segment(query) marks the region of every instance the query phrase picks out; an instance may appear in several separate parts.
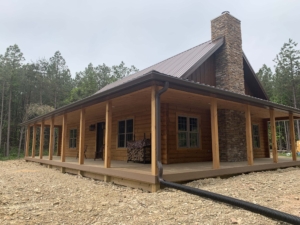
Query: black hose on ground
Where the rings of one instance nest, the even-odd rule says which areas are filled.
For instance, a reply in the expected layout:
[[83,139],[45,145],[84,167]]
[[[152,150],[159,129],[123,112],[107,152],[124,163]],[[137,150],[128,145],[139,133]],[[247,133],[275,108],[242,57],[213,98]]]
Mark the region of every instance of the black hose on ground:
[[286,222],[292,224],[299,225],[300,223],[300,217],[299,217],[266,207],[252,203],[237,199],[219,194],[187,186],[171,182],[165,181],[163,179],[159,179],[160,183],[167,187],[172,188],[186,192],[195,195],[216,201],[224,203],[244,209],[270,218]]
[[155,148],[156,154],[156,158],[158,169],[158,176],[159,182],[165,186],[186,192],[191,194],[210,199],[220,202],[224,203],[244,209],[270,218],[286,222],[291,224],[300,225],[300,217],[289,214],[276,210],[272,209],[259,205],[248,202],[230,197],[191,187],[163,180],[162,175],[163,177],[163,167],[161,161],[161,151],[160,147],[161,139],[160,132],[161,128],[160,123],[160,96],[165,92],[166,92],[169,87],[169,83],[165,82],[164,88],[158,91],[156,95],[156,119],[155,123],[157,128],[156,137],[157,142]]

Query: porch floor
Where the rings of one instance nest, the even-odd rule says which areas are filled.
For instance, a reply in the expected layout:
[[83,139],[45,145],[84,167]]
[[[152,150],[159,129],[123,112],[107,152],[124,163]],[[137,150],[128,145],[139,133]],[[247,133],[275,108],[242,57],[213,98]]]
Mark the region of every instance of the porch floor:
[[[254,159],[254,165],[249,166],[246,161],[242,162],[220,162],[220,169],[212,169],[212,162],[201,162],[185,163],[169,164],[163,165],[163,174],[164,179],[169,181],[180,182],[210,177],[223,176],[258,171],[274,169],[295,166],[300,166],[300,161],[292,161],[291,157],[278,157],[278,163],[273,163],[273,158],[264,158]],[[49,157],[44,156],[42,160],[37,158],[25,158],[26,160],[31,161],[68,168],[80,170],[89,172],[115,176],[122,178],[127,178],[138,181],[146,181],[150,177],[155,178],[151,174],[151,165],[139,163],[111,160],[111,168],[104,168],[104,161],[101,159],[84,159],[84,165],[78,165],[78,159],[74,157],[66,157],[66,162],[60,162],[60,156],[53,156],[53,161],[46,159]],[[151,179],[153,183],[157,183],[157,179]],[[113,173],[108,173],[110,171]]]

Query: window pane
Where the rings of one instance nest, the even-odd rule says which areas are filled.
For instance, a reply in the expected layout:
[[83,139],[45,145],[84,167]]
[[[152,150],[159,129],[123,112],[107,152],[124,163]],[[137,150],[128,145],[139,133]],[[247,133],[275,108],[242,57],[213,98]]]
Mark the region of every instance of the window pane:
[[73,130],[70,130],[70,138],[73,138]]
[[126,133],[133,133],[133,120],[132,119],[125,121],[127,122]]
[[76,148],[76,139],[73,139],[73,147]]
[[257,136],[253,138],[253,147],[255,148],[259,148],[260,147],[259,138],[258,136]]
[[119,132],[117,133],[120,133],[118,134],[125,133],[125,121],[119,121]]
[[197,122],[197,118],[191,118],[189,119],[190,123],[190,131],[193,132],[197,132],[198,130]]
[[187,133],[180,132],[182,133],[178,133],[178,146],[181,147],[187,147]]
[[69,148],[72,148],[72,139],[70,139],[69,142]]
[[118,139],[118,147],[125,147],[125,135],[123,134],[119,134]]
[[258,125],[254,125],[252,126],[253,130],[252,128],[253,136],[258,135],[259,135],[259,126]]
[[73,136],[75,139],[77,136],[77,129],[74,129],[73,132],[74,133]]
[[198,143],[198,135],[199,137],[198,133],[190,133],[190,147],[198,147],[199,146]]
[[187,118],[185,117],[180,117],[179,115],[178,120],[178,131],[187,131]]
[[133,139],[133,135],[131,132],[130,134],[126,134],[126,144],[127,146],[127,141],[132,141]]

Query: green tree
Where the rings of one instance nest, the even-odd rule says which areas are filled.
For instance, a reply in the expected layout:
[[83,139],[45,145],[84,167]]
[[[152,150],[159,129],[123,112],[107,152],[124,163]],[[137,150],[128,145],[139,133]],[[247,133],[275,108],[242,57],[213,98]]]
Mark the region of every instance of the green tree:
[[267,94],[272,101],[273,93],[273,75],[271,69],[264,64],[263,64],[262,68],[260,68],[257,74],[256,74],[261,82]]
[[56,52],[55,52],[54,56],[50,58],[48,67],[47,72],[47,76],[50,89],[50,91],[52,98],[52,105],[56,108],[61,107],[63,104],[64,100],[69,94],[72,89],[73,84],[71,75],[66,63],[65,59],[64,59],[59,51],[58,51]]
[[6,156],[9,156],[10,144],[10,137],[11,119],[11,115],[12,95],[16,93],[15,92],[19,84],[19,79],[21,72],[22,61],[24,61],[23,53],[22,53],[19,48],[16,44],[8,47],[5,53],[4,58],[4,73],[7,75],[8,79],[7,81],[8,85],[8,96],[9,94],[8,101],[8,105],[7,132],[7,141],[6,152]]
[[[297,43],[290,39],[289,39],[288,43],[284,43],[284,44],[279,53],[274,60],[275,64],[275,77],[274,81],[275,89],[274,96],[275,96],[274,100],[279,103],[291,106],[297,108],[298,106],[298,102],[297,100],[300,96],[300,86],[299,88],[300,80],[300,50],[296,50]],[[297,127],[298,141],[300,138],[300,129],[299,120],[297,120]]]
[[134,66],[126,67],[124,62],[122,62],[118,65],[112,66],[111,68],[105,65],[106,64],[99,65],[95,67],[90,63],[85,69],[86,70],[76,73],[75,86],[72,90],[67,102],[73,102],[89,96],[95,93],[99,90],[105,86],[134,72],[138,71]]
[[117,80],[134,73],[138,71],[138,69],[134,66],[132,65],[130,68],[125,66],[125,64],[123,61],[118,65],[112,66],[112,82]]

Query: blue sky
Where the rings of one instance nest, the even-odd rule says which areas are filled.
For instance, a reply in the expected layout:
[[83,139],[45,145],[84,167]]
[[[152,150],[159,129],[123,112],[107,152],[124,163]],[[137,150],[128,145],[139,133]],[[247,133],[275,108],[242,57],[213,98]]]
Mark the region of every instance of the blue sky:
[[82,71],[90,63],[97,65],[104,63],[109,66],[118,64],[123,60],[127,66],[134,65],[139,69],[143,69],[167,58],[204,42],[210,40],[210,21],[224,11],[228,11],[241,21],[243,44],[243,49],[256,72],[264,63],[273,69],[273,60],[284,43],[290,38],[299,43],[300,39],[299,23],[300,19],[300,1],[292,0],[263,0],[241,1],[213,0],[209,1],[181,0],[174,1],[166,0],[137,1],[129,0],[125,1],[117,0],[104,1],[98,0],[66,0],[62,1],[54,0],[48,1],[42,0],[10,1],[0,0],[0,54],[3,54],[9,45],[18,44],[25,57],[27,62],[35,61],[40,58],[50,58],[58,49],[62,54],[74,77],[75,72]]

